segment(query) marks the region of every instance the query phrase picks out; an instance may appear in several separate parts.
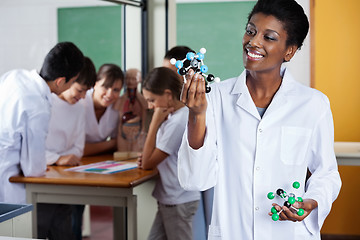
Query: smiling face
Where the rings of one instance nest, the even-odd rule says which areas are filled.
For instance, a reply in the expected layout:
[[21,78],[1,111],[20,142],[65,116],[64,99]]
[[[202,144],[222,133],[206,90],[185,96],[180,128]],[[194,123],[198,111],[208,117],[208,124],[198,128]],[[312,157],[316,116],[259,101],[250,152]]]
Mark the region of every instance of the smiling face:
[[61,98],[70,104],[74,104],[80,100],[80,99],[85,98],[86,92],[88,89],[89,88],[85,85],[79,84],[78,82],[74,82],[69,89],[63,92],[60,96],[60,98]]
[[296,50],[296,46],[286,46],[287,34],[283,27],[283,24],[278,19],[271,15],[266,15],[261,13],[257,13],[252,16],[246,27],[246,30],[243,39],[243,60],[244,66],[247,70],[260,72],[269,71],[276,69],[280,69],[282,63],[291,59]]
[[96,82],[95,86],[94,87],[94,91],[93,95],[94,105],[100,107],[107,107],[109,106],[116,101],[119,97],[122,86],[122,82],[121,79],[114,81],[113,86],[109,87],[108,88],[104,86],[105,78]]

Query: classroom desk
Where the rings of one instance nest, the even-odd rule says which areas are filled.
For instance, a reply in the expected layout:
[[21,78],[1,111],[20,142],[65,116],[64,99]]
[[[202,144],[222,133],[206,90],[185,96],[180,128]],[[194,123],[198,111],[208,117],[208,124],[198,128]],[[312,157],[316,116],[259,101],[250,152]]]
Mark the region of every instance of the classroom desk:
[[[108,175],[102,174],[73,172],[64,170],[70,167],[58,166],[49,166],[44,177],[33,177],[15,176],[10,178],[10,182],[25,183],[27,202],[33,204],[34,208],[32,216],[33,238],[37,238],[37,216],[36,203],[86,204],[93,205],[110,206],[114,207],[114,229],[114,239],[137,239],[137,195],[134,194],[137,186],[157,176],[157,170],[143,170],[138,168]],[[100,156],[84,157],[81,163],[86,164],[113,159],[112,155],[98,155]]]
[[360,142],[335,142],[334,144],[334,148],[338,165],[356,166],[360,166]]

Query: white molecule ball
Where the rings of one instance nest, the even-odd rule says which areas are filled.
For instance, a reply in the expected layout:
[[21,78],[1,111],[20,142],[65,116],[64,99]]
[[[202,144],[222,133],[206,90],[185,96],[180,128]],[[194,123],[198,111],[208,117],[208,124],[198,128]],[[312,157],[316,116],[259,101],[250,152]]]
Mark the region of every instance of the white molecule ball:
[[171,58],[170,61],[171,64],[174,65],[175,65],[175,64],[177,60],[175,58]]
[[220,82],[220,78],[219,77],[215,77],[214,82],[219,83]]
[[201,48],[200,51],[200,53],[205,54],[206,53],[206,49],[205,48]]

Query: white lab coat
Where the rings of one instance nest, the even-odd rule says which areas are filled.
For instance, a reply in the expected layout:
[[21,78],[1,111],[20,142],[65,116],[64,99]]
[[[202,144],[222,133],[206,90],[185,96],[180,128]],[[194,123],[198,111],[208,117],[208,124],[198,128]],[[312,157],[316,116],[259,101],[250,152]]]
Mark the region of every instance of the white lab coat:
[[24,184],[10,183],[8,179],[12,176],[22,173],[26,176],[40,176],[44,174],[46,170],[45,147],[46,134],[47,134],[51,108],[51,93],[49,88],[45,81],[40,77],[36,71],[15,70],[5,73],[0,79],[0,182],[0,202],[19,203],[25,203],[25,189]]
[[[252,240],[275,239],[279,240],[284,239],[300,240],[309,239],[320,239],[320,229],[331,208],[332,203],[338,195],[341,184],[333,147],[333,121],[328,99],[325,95],[316,90],[304,86],[294,81],[288,71],[284,70],[283,81],[262,119],[260,116],[246,86],[246,70],[237,78],[229,79],[218,84],[211,85],[212,89],[208,96],[208,103],[206,123],[207,127],[204,146],[197,150],[191,149],[188,144],[186,131],[179,152],[179,179],[182,186],[189,190],[203,190],[215,186],[212,220],[209,232],[209,239],[221,239],[225,240],[240,239]],[[318,202],[318,206],[303,222],[280,221],[274,222],[268,214],[274,202],[283,204],[282,200],[277,199],[271,200],[267,199],[267,193],[276,191],[280,187],[289,193],[293,192],[296,196],[313,199]],[[294,181],[299,181],[302,186],[297,190],[291,187]],[[313,174],[304,185],[307,169]]]
[[85,118],[86,122],[85,129],[86,136],[85,137],[86,142],[93,143],[104,141],[109,137],[115,138],[117,134],[118,123],[119,117],[119,112],[113,109],[113,104],[107,107],[105,112],[100,119],[100,121],[97,120],[95,113],[94,105],[92,95],[94,90],[90,88],[87,92],[85,99],[85,108],[86,106],[85,114]]
[[83,100],[81,100],[73,105],[60,98],[55,94],[52,94],[52,110],[48,133],[46,141],[46,157],[48,165],[52,165],[62,156],[73,154],[80,158],[82,157],[85,141],[85,108]]

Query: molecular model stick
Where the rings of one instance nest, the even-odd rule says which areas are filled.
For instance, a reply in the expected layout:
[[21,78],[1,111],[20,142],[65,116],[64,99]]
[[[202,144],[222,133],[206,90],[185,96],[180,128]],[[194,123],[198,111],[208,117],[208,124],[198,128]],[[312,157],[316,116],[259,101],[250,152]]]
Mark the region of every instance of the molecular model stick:
[[215,75],[211,74],[206,75],[208,68],[204,63],[203,61],[206,50],[205,48],[201,48],[199,52],[195,55],[196,54],[192,52],[188,52],[185,59],[181,60],[177,60],[173,57],[170,61],[171,64],[176,66],[178,70],[178,73],[183,76],[184,80],[184,83],[186,83],[186,78],[185,76],[190,69],[192,69],[196,72],[201,74],[206,80],[206,93],[210,92],[211,88],[208,83],[213,81],[217,82],[221,82],[219,77],[215,77],[213,76]]
[[[288,194],[282,189],[278,188],[276,192],[277,196],[278,196],[282,199],[284,200],[284,206],[291,208],[295,210],[299,216],[302,216],[304,214],[304,210],[301,208],[298,209],[292,206],[295,202],[303,202],[303,200],[300,196],[296,198],[295,194],[292,193]],[[282,209],[278,212],[275,207],[273,207],[271,208],[272,218],[275,222],[276,221],[279,219],[279,214],[284,210]],[[267,195],[268,199],[273,200],[276,196],[273,192],[269,192]],[[294,182],[292,186],[293,186],[293,188],[297,189],[300,187],[300,183],[298,182]]]

